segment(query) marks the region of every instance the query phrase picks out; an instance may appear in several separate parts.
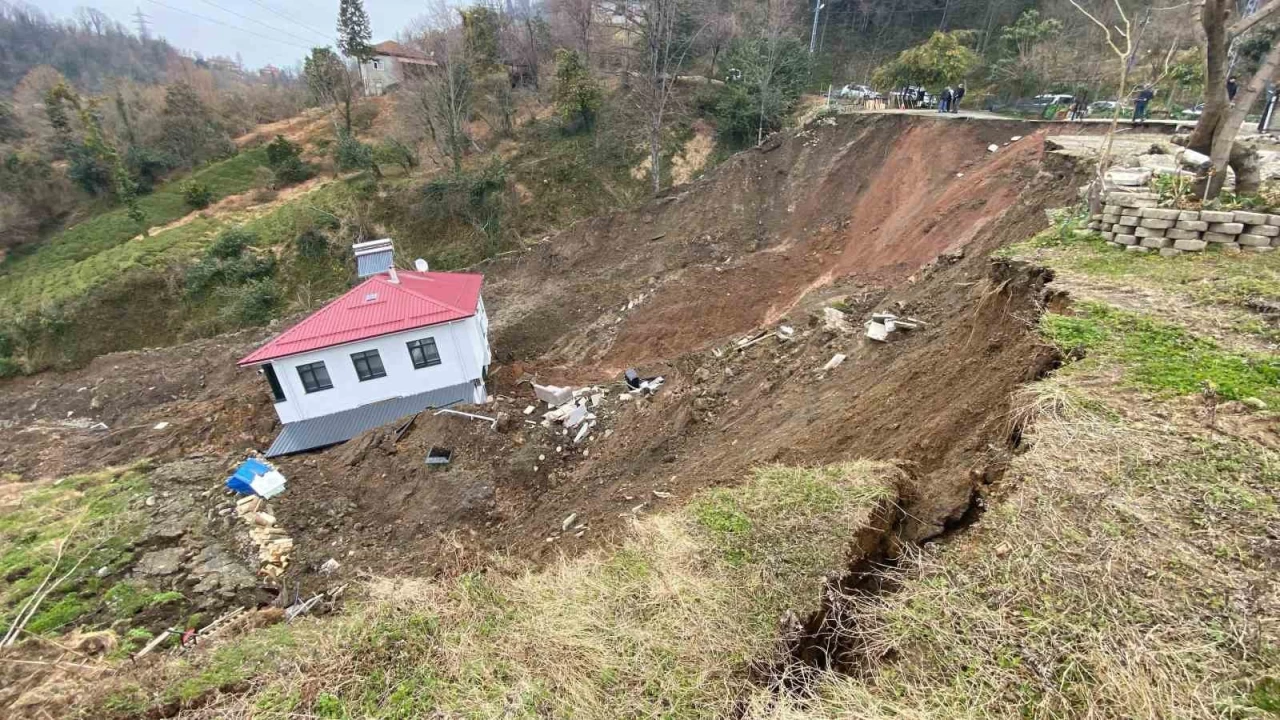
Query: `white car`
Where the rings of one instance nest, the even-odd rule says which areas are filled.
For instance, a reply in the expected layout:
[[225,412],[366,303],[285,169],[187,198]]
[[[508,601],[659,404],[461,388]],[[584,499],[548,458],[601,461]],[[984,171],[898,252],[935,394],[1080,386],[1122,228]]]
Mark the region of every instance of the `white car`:
[[840,91],[839,96],[845,99],[857,99],[861,100],[876,99],[883,97],[877,92],[865,85],[854,84],[850,84],[843,87]]

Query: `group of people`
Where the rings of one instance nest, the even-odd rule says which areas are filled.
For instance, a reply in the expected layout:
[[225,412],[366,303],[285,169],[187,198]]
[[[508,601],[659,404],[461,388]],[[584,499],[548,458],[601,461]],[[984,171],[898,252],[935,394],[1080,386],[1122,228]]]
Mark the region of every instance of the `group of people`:
[[938,112],[943,113],[956,113],[966,91],[965,85],[961,82],[955,89],[949,86],[943,89],[939,96],[938,107]]
[[[898,109],[921,109],[930,107],[930,95],[924,86],[903,86],[891,95],[895,98]],[[943,89],[936,99],[938,113],[957,112],[961,101],[966,91],[965,85],[961,82],[957,87],[953,88],[949,86]]]

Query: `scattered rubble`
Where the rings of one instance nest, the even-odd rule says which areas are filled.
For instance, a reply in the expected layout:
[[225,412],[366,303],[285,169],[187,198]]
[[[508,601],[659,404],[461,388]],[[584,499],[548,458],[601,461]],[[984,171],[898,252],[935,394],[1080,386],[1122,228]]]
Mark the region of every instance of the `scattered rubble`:
[[900,318],[890,313],[875,313],[865,325],[867,338],[881,342],[887,342],[889,335],[899,330],[913,330],[923,325],[922,321],[914,318]]

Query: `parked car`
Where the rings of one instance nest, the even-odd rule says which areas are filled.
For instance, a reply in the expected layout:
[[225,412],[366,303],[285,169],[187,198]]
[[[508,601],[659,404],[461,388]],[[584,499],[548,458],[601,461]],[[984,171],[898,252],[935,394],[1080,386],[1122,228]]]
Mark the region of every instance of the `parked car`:
[[1039,107],[1047,107],[1051,105],[1071,105],[1074,101],[1074,97],[1069,94],[1044,94],[1033,97],[1031,105]]
[[1200,118],[1204,110],[1204,103],[1200,103],[1191,108],[1182,110],[1181,115],[1185,117],[1196,118]]
[[841,88],[839,95],[842,99],[852,99],[863,100],[882,99],[881,94],[865,85],[857,84],[849,84]]

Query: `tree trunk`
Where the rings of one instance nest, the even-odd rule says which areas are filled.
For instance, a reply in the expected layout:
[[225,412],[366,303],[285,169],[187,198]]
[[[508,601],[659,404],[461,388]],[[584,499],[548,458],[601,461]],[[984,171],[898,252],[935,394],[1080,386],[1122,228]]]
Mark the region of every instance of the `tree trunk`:
[[[1253,151],[1246,149],[1234,150],[1235,140],[1249,110],[1262,92],[1267,82],[1273,79],[1280,68],[1280,43],[1274,43],[1246,87],[1238,93],[1236,102],[1214,135],[1210,149],[1211,168],[1205,197],[1214,198],[1220,193],[1226,178],[1226,169],[1234,154],[1243,168],[1247,168],[1250,164],[1246,159]],[[1257,191],[1257,187],[1242,187],[1238,177],[1236,194],[1249,194]]]
[[1106,171],[1109,166],[1114,136],[1117,130],[1123,100],[1127,94],[1126,90],[1128,78],[1128,57],[1120,57],[1120,77],[1116,103],[1110,125],[1106,134],[1098,160],[1095,180],[1090,186],[1088,200],[1091,214],[1101,213],[1102,201],[1102,194]]
[[1226,26],[1233,3],[1229,0],[1205,0],[1200,17],[1206,40],[1206,66],[1204,96],[1204,109],[1187,143],[1188,148],[1204,154],[1210,154],[1218,129],[1224,121],[1230,109],[1229,100],[1226,91],[1228,42]]
[[656,196],[660,190],[660,145],[661,123],[660,116],[656,115],[651,123],[650,136],[650,148],[651,174],[653,194]]

